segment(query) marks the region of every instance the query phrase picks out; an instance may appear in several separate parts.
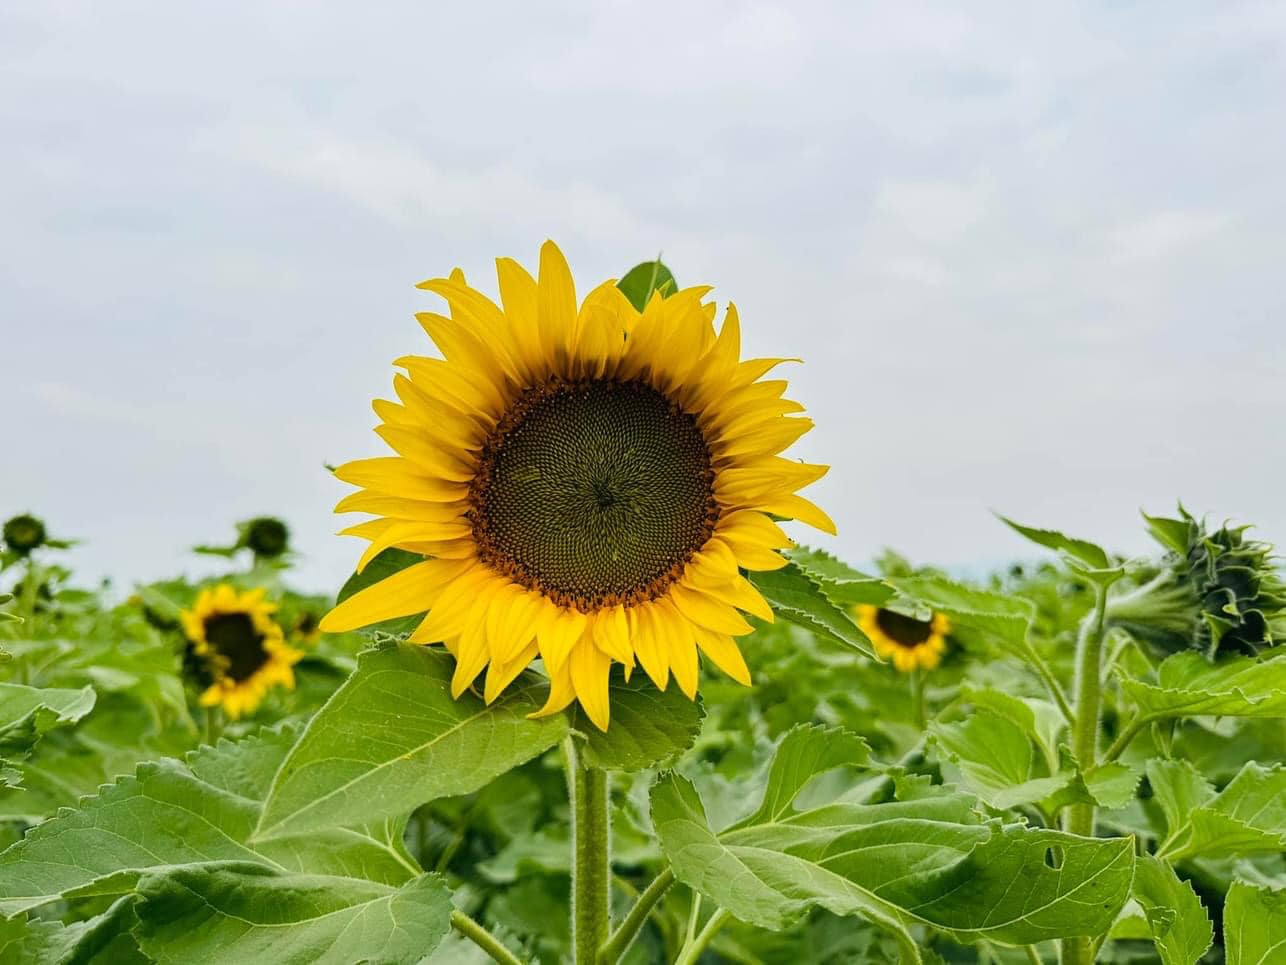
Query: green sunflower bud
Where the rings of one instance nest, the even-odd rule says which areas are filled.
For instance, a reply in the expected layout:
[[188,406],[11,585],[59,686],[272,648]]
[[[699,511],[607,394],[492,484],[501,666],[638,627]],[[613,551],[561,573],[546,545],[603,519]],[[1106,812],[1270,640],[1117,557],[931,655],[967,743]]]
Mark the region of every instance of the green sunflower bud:
[[1178,519],[1145,516],[1153,536],[1169,551],[1154,577],[1134,591],[1109,602],[1108,621],[1164,651],[1199,650],[1212,659],[1219,651],[1254,655],[1269,646],[1286,631],[1286,585],[1275,568],[1272,544],[1246,537],[1247,526],[1223,526],[1212,532],[1180,506]]
[[240,545],[251,549],[257,557],[272,559],[283,555],[289,549],[289,530],[285,523],[275,517],[257,517],[240,525],[241,532]]
[[4,545],[12,552],[19,556],[24,557],[47,542],[47,532],[41,520],[29,514],[21,514],[11,518],[4,523],[2,532]]

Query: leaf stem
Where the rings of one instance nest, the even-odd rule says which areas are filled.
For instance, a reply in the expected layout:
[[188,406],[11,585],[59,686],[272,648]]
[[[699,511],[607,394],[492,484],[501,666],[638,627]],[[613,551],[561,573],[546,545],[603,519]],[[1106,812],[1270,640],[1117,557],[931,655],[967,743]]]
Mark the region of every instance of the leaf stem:
[[[1095,607],[1081,623],[1077,652],[1075,720],[1073,726],[1073,752],[1083,774],[1096,765],[1102,698],[1102,653],[1105,634],[1107,585],[1095,583]],[[1095,807],[1093,803],[1078,803],[1070,806],[1065,817],[1065,831],[1091,838],[1095,832]],[[1094,956],[1090,938],[1069,938],[1062,941],[1062,965],[1091,965]]]
[[1068,724],[1074,726],[1075,716],[1064,690],[1047,663],[1033,645],[1029,642],[1026,647],[1027,657]]
[[694,965],[720,928],[724,925],[730,916],[729,912],[723,909],[718,909],[707,922],[704,928],[692,939],[686,942],[675,961],[675,965]]
[[451,927],[471,941],[489,955],[493,960],[501,965],[524,965],[524,963],[499,941],[494,935],[473,919],[459,910],[452,910],[450,918]]
[[1111,762],[1116,760],[1127,748],[1134,738],[1150,722],[1140,715],[1130,720],[1120,732],[1112,744],[1103,755],[1103,762]]
[[600,965],[612,965],[622,957],[628,949],[657,904],[675,881],[673,871],[667,866],[647,887],[639,896],[624,920],[600,950],[599,957]]
[[595,965],[599,950],[606,942],[610,925],[610,877],[609,846],[610,828],[608,775],[605,770],[582,765],[572,740],[569,736],[564,742],[572,816],[573,873],[572,878],[572,929],[574,962],[578,965]]

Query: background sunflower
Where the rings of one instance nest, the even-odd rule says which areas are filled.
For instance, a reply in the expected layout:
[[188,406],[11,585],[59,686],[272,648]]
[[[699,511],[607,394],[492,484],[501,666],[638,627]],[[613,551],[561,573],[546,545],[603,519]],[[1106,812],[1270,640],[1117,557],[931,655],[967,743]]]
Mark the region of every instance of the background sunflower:
[[191,610],[182,611],[180,618],[184,632],[191,645],[193,658],[211,681],[200,697],[201,706],[221,707],[232,720],[254,711],[270,688],[276,686],[294,689],[293,665],[304,656],[303,652],[286,645],[281,628],[273,617],[276,606],[265,599],[265,589],[256,589],[240,593],[227,583],[200,592]]

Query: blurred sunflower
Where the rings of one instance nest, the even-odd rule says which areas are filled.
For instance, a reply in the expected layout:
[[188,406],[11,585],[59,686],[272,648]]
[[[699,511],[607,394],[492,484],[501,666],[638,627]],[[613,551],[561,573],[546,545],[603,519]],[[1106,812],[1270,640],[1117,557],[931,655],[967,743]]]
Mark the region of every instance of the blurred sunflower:
[[856,608],[857,622],[868,637],[878,655],[891,661],[899,672],[909,673],[919,668],[927,670],[937,668],[946,649],[946,636],[950,630],[950,619],[941,613],[934,613],[929,620],[921,620],[894,610],[868,605],[861,605]]
[[304,656],[302,652],[286,645],[280,627],[273,617],[276,606],[264,600],[265,590],[259,589],[239,593],[231,585],[222,584],[201,592],[191,610],[183,610],[180,616],[183,629],[191,645],[191,656],[203,678],[211,681],[199,699],[202,706],[220,706],[232,720],[254,711],[272,685],[294,688],[293,665]]
[[778,569],[791,542],[772,517],[794,518],[833,533],[832,520],[795,491],[822,477],[827,467],[790,461],[778,455],[812,427],[799,404],[782,398],[787,382],[762,378],[784,359],[740,360],[740,323],[732,305],[717,335],[707,287],[654,296],[639,313],[611,280],[597,287],[579,304],[563,253],[550,241],[541,250],[538,279],[510,259],[497,260],[501,306],[467,285],[460,271],[419,285],[446,298],[451,315],[424,313],[416,316],[446,358],[403,357],[393,386],[401,402],[375,401],[380,434],[397,455],[351,462],[336,471],[339,478],[363,488],[337,505],[338,512],[366,512],[378,517],[344,531],[371,540],[358,569],[387,547],[397,547],[429,557],[348,598],[322,619],[321,630],[333,633],[428,610],[410,641],[444,643],[457,660],[451,691],[458,697],[486,669],[484,696],[490,702],[538,655],[552,681],[543,714],[556,713],[577,699],[599,729],[609,726],[608,674],[614,661],[630,672],[637,661],[661,689],[672,674],[685,695],[696,696],[699,651],[736,680],[749,683],[749,673],[734,638],[752,630],[740,610],[771,621],[772,610],[741,571]]

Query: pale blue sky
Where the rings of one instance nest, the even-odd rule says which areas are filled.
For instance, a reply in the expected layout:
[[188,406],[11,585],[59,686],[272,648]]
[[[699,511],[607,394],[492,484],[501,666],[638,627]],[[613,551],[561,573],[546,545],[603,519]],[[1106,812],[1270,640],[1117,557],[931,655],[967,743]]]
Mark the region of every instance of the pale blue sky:
[[1027,552],[988,509],[1141,551],[1137,509],[1167,510],[1179,496],[1193,509],[1258,522],[1263,536],[1286,541],[1286,460],[1280,440],[1286,405],[1286,177],[1286,7],[1279,3],[985,4],[722,3],[589,4],[21,3],[0,6],[0,412],[0,515],[31,508],[86,544],[71,558],[87,573],[146,578],[210,567],[184,548],[227,536],[233,520],[264,511],[286,517],[305,558],[299,581],[324,589],[341,581],[359,551],[329,511],[345,490],[321,465],[381,452],[368,400],[389,393],[392,358],[426,348],[412,314],[434,300],[411,286],[458,265],[488,289],[495,254],[532,262],[544,237],[563,245],[584,289],[661,249],[682,283],[709,283],[739,306],[750,351],[804,357],[791,378],[819,426],[795,452],[835,468],[812,492],[841,525],[835,549],[859,560],[890,544],[917,560],[963,565]]

